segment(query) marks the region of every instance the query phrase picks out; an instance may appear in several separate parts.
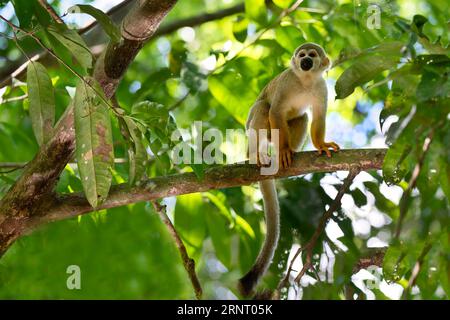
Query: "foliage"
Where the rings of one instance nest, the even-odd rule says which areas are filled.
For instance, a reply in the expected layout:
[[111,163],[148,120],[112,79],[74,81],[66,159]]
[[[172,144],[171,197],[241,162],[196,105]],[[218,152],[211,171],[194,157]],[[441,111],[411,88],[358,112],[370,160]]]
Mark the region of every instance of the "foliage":
[[[175,32],[152,40],[143,48],[121,81],[116,95],[119,108],[102,96],[100,87],[91,78],[96,57],[92,54],[93,40],[65,26],[56,24],[36,0],[13,0],[11,21],[24,30],[18,31],[5,24],[0,25],[4,37],[0,38],[0,74],[11,73],[7,65],[27,61],[24,52],[29,56],[43,49],[26,32],[31,32],[60,58],[52,63],[33,62],[28,65],[27,75],[0,90],[0,198],[22,172],[2,169],[2,162],[28,162],[51,136],[52,127],[73,100],[75,107],[78,167],[69,163],[59,180],[57,192],[67,193],[83,191],[94,208],[104,200],[112,184],[127,182],[132,188],[147,178],[193,170],[201,180],[204,165],[175,164],[167,151],[177,143],[170,139],[176,129],[189,129],[193,121],[202,121],[204,129],[242,129],[250,106],[267,82],[288,66],[292,52],[301,42],[316,42],[326,49],[334,64],[327,77],[336,99],[330,101],[327,135],[347,147],[373,146],[381,139],[388,147],[382,172],[361,173],[343,200],[343,206],[329,223],[314,251],[314,271],[308,271],[296,296],[294,286],[282,296],[312,299],[343,298],[349,291],[361,298],[400,298],[379,287],[372,289],[356,284],[354,268],[360,259],[373,253],[374,242],[386,250],[379,278],[392,288],[400,286],[407,291],[406,298],[444,299],[450,296],[449,261],[450,133],[449,122],[450,100],[450,35],[447,24],[449,5],[446,1],[374,1],[380,10],[380,28],[371,27],[373,4],[363,1],[359,7],[348,1],[304,1],[297,10],[277,19],[294,1],[278,1],[245,0],[245,12]],[[135,204],[55,223],[19,240],[0,261],[0,298],[193,298],[193,293],[174,246],[162,223],[146,204]],[[165,199],[174,224],[196,265],[208,298],[226,298],[235,293],[236,279],[252,265],[264,235],[261,195],[255,187],[246,186]],[[334,196],[344,175],[339,173],[315,174],[279,182],[282,223],[280,245],[263,286],[274,289],[285,270],[292,245],[305,243],[314,232],[318,221]],[[168,23],[187,17],[229,6],[229,2],[196,0],[178,3],[163,23]],[[94,7],[79,4],[76,9],[95,17],[105,32],[96,44],[121,41],[116,23]],[[80,265],[83,276],[83,290],[66,290],[66,267],[73,264]],[[419,260],[422,267],[414,284],[418,290],[410,290],[408,283]],[[67,9],[55,2],[57,11],[61,14]],[[113,158],[128,160],[113,166]],[[403,225],[397,238],[399,220]]]

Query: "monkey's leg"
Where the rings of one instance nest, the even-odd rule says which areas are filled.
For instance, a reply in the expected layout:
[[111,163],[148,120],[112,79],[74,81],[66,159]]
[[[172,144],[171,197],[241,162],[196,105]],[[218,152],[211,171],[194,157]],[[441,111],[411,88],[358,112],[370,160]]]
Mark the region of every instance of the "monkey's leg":
[[[267,146],[270,139],[270,132],[269,115],[270,105],[266,101],[262,100],[257,100],[250,111],[249,118],[247,121],[247,128],[255,130],[257,139],[256,143],[256,158],[259,165],[269,165],[270,161],[270,158],[266,150],[262,150],[260,154],[260,146]],[[260,130],[266,130],[265,132],[261,132]],[[252,155],[254,159],[255,155]]]
[[269,121],[271,129],[278,129],[279,135],[279,139],[277,144],[277,141],[273,141],[278,157],[279,164],[283,168],[287,168],[291,165],[292,161],[293,150],[291,149],[289,136],[290,136],[289,128],[287,120],[283,112],[281,107],[275,108],[272,106],[269,113]]
[[291,147],[295,152],[299,152],[301,149],[304,143],[306,137],[308,121],[308,116],[305,112],[305,114],[299,117],[293,119],[288,122],[289,129],[290,135],[290,143]]

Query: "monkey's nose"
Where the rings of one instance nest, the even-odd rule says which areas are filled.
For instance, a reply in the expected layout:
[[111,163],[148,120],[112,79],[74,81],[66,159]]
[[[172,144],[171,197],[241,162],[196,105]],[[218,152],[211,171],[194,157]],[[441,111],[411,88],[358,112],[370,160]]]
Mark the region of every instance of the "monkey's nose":
[[307,57],[303,59],[302,60],[300,65],[302,70],[306,71],[310,70],[313,66],[313,60],[311,58]]

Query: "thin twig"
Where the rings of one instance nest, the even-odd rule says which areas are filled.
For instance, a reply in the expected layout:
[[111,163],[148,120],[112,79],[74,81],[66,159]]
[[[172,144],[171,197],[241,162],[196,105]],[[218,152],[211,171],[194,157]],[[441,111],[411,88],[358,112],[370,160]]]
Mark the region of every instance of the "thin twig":
[[11,40],[15,39],[11,36],[3,32],[0,32],[0,36],[1,36],[10,40]]
[[174,226],[167,215],[165,206],[160,204],[156,201],[152,201],[153,206],[155,210],[159,215],[161,219],[166,226],[170,234],[174,240],[176,246],[179,250],[184,267],[188,274],[190,279],[197,299],[201,299],[203,291],[195,270],[195,261],[190,258],[185,247]]
[[28,94],[24,94],[24,95],[13,97],[5,99],[1,99],[0,97],[0,104],[2,104],[6,103],[19,101],[24,100],[27,98],[28,98]]
[[434,129],[433,128],[425,139],[422,149],[422,153],[419,159],[414,168],[412,175],[408,184],[408,188],[404,192],[401,198],[399,206],[399,218],[396,227],[394,238],[396,240],[399,238],[402,228],[403,221],[407,213],[408,205],[411,195],[412,190],[415,188],[417,180],[421,172],[426,155],[430,147],[433,137],[434,133]]
[[53,8],[48,4],[46,0],[38,0],[40,5],[46,10],[55,21],[59,24],[64,24],[64,22],[59,16]]
[[310,239],[305,245],[298,249],[291,261],[288,270],[286,274],[280,282],[277,288],[277,292],[289,285],[289,281],[290,275],[293,270],[293,265],[298,256],[304,251],[306,250],[306,260],[301,270],[296,277],[294,281],[299,284],[301,279],[308,269],[310,269],[312,265],[312,260],[313,250],[315,247],[318,239],[322,233],[328,221],[331,217],[334,212],[340,208],[341,204],[341,200],[343,196],[350,186],[356,176],[360,172],[360,168],[355,167],[351,169],[347,177],[344,181],[339,191],[329,208],[323,215],[320,220],[318,225],[314,233]]
[[406,299],[413,286],[415,285],[417,278],[421,270],[422,265],[425,258],[425,257],[428,253],[432,247],[432,243],[427,243],[424,247],[414,266],[407,286],[404,291],[402,295],[402,299]]
[[182,104],[189,96],[190,94],[190,90],[188,90],[186,94],[178,100],[172,105],[167,109],[170,111],[172,111]]

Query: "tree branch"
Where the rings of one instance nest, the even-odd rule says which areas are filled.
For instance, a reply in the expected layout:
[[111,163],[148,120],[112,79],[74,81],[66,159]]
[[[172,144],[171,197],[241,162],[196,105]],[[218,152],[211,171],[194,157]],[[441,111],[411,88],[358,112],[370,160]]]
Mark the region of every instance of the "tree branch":
[[[140,186],[131,188],[126,183],[113,186],[107,199],[103,204],[99,206],[98,210],[112,208],[143,201],[150,201],[161,198],[211,190],[247,185],[266,179],[288,177],[317,172],[332,172],[342,170],[350,170],[355,167],[364,170],[381,169],[386,149],[358,149],[356,150],[342,150],[329,158],[318,156],[316,152],[309,151],[295,154],[292,166],[287,169],[280,169],[275,176],[260,175],[260,170],[256,165],[242,164],[236,164],[220,166],[212,166],[206,170],[203,179],[199,180],[194,173],[185,173],[152,178],[144,182]],[[70,218],[89,213],[93,211],[83,193],[73,193],[64,195],[55,196],[48,200],[48,205],[43,209],[44,213],[28,220],[26,224],[26,230],[30,231],[43,224]]]
[[39,3],[49,14],[58,24],[64,24],[64,22],[58,15],[54,9],[48,4],[46,0],[38,0]]
[[194,290],[197,299],[201,299],[203,291],[195,271],[195,261],[191,258],[189,256],[185,247],[174,226],[167,215],[165,206],[160,204],[156,201],[152,201],[153,206],[155,210],[159,215],[162,221],[167,227],[170,234],[174,240],[177,248],[179,250],[184,267],[188,274]]
[[153,38],[169,34],[181,28],[186,27],[194,27],[202,24],[208,22],[221,19],[238,13],[245,12],[244,2],[231,7],[216,11],[217,12],[209,13],[205,12],[195,16],[182,19],[163,25],[158,29],[152,37]]
[[[73,155],[75,144],[73,106],[71,103],[67,108],[65,113],[56,126],[53,136],[48,143],[41,147],[34,159],[27,165],[19,178],[0,202],[0,257],[7,249],[24,231],[25,222],[30,220],[33,216],[42,212],[41,206],[47,206],[48,201],[54,197],[52,193],[60,174]],[[122,25],[122,41],[118,44],[110,44],[104,54],[98,59],[95,67],[94,76],[100,84],[107,98],[111,98],[115,91],[125,71],[145,42],[158,27],[162,20],[175,4],[176,0],[159,1],[155,0],[139,0],[135,8],[127,15]],[[129,31],[133,30],[134,38],[130,38]]]
[[417,277],[418,277],[422,267],[422,265],[426,256],[431,249],[432,248],[432,244],[431,243],[427,243],[424,247],[413,268],[411,272],[411,275],[408,281],[408,284],[404,291],[402,295],[403,300],[407,298],[412,288],[416,283]]
[[399,239],[402,228],[403,221],[406,216],[409,205],[411,199],[411,195],[412,191],[415,187],[419,176],[421,172],[425,159],[427,153],[430,147],[430,146],[433,139],[434,131],[433,127],[430,132],[425,139],[424,144],[423,142],[422,152],[419,159],[415,166],[407,188],[402,195],[399,205],[399,210],[400,212],[394,235],[394,239]]

